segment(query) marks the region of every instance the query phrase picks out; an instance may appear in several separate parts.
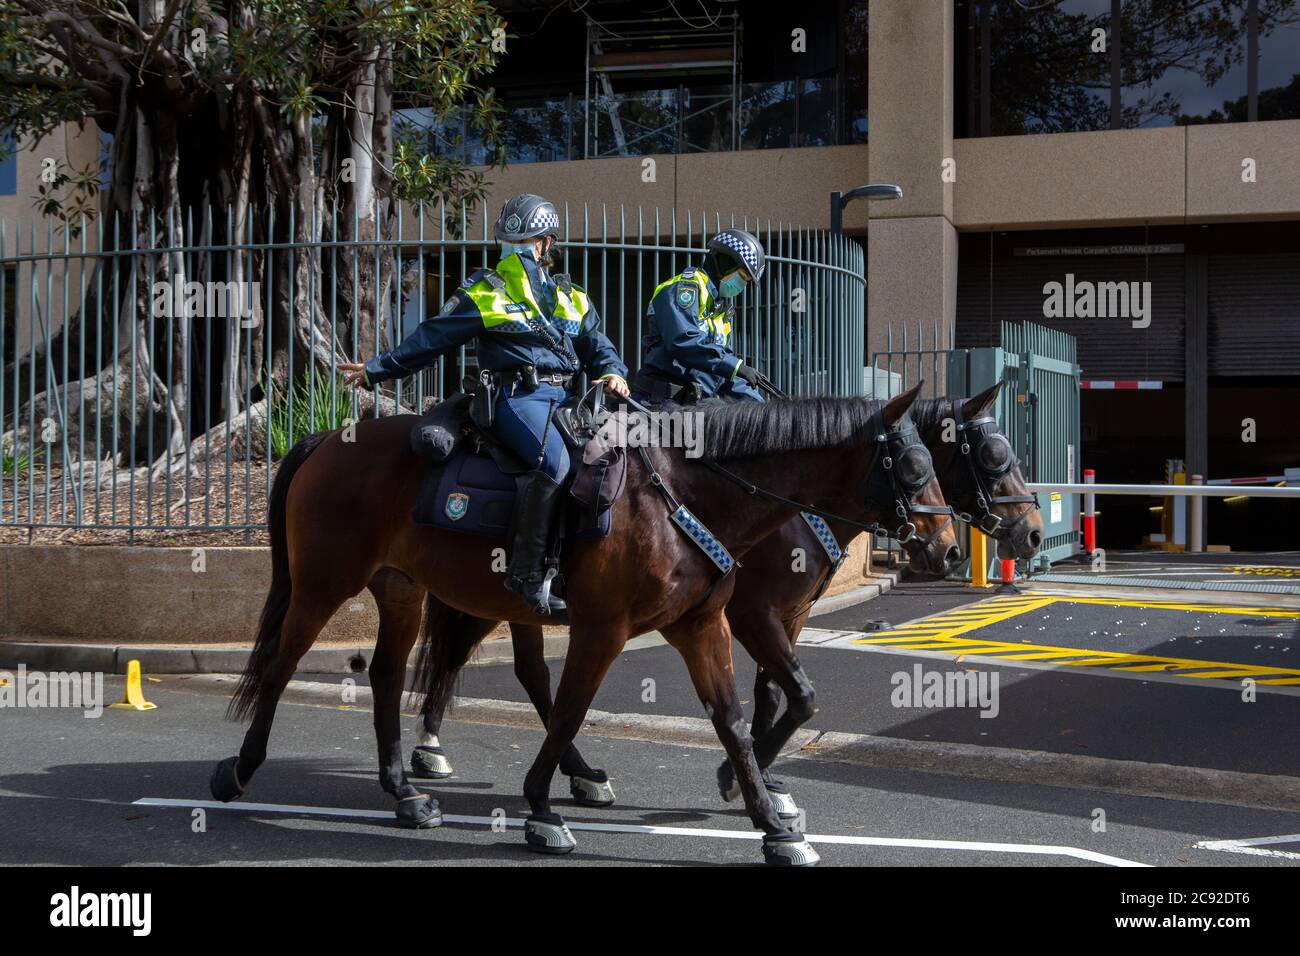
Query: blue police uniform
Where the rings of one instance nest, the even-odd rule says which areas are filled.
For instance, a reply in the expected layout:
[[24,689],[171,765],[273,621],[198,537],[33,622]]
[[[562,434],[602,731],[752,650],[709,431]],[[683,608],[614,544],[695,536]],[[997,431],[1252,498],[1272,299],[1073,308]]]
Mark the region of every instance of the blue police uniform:
[[689,380],[695,383],[702,398],[717,397],[765,401],[762,393],[736,374],[744,361],[730,348],[731,326],[727,300],[721,299],[713,279],[702,269],[690,268],[663,283],[655,289],[646,313],[649,330],[643,338],[643,373],[679,383]]
[[[504,257],[494,270],[480,270],[472,274],[434,317],[424,320],[397,348],[368,360],[364,369],[371,384],[416,373],[441,355],[477,338],[476,355],[480,368],[501,372],[532,364],[541,376],[586,372],[594,379],[614,374],[625,377],[628,372],[609,339],[599,330],[599,318],[585,291],[569,282],[566,276],[551,277],[531,257],[514,254]],[[542,382],[535,390],[507,379],[497,398],[494,432],[504,445],[526,462],[558,482],[563,480],[570,468],[568,452],[550,419],[552,411],[567,395],[560,385]]]

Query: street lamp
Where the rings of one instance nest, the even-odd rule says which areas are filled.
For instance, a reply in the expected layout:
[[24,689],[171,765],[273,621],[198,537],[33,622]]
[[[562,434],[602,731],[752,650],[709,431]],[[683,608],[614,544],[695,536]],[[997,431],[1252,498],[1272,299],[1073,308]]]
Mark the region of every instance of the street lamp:
[[831,207],[831,232],[839,235],[842,231],[843,208],[851,201],[864,197],[871,200],[894,200],[903,198],[900,186],[889,184],[869,184],[854,188],[847,193],[837,191],[830,193]]

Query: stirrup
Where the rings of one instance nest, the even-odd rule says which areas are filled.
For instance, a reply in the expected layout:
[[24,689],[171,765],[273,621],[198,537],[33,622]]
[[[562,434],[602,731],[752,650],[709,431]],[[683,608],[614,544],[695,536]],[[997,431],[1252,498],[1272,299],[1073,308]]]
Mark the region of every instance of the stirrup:
[[508,577],[506,583],[506,588],[521,595],[535,613],[546,615],[567,612],[567,605],[565,601],[552,593],[552,583],[557,573],[554,567],[547,569],[543,574],[526,577]]

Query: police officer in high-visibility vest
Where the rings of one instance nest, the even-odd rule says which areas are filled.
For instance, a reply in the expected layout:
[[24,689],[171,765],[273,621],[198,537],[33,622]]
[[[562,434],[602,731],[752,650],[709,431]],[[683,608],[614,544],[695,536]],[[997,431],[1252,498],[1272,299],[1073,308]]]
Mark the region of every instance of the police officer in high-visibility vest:
[[732,351],[730,346],[734,300],[748,283],[760,279],[765,269],[765,252],[756,237],[742,229],[730,228],[709,240],[701,268],[692,267],[655,287],[647,312],[648,331],[643,338],[643,363],[633,381],[634,397],[655,404],[669,401],[684,405],[715,396],[763,401],[760,373]]
[[599,329],[599,318],[586,292],[561,274],[550,275],[546,267],[559,240],[560,219],[553,205],[540,196],[525,194],[506,201],[495,223],[494,237],[500,244],[502,257],[494,269],[481,269],[472,274],[436,315],[423,321],[399,346],[362,364],[340,364],[347,381],[367,386],[416,373],[447,352],[475,338],[478,365],[491,372],[498,387],[492,432],[507,448],[533,467],[516,498],[514,542],[505,586],[521,594],[532,609],[543,614],[565,610],[565,603],[550,591],[554,572],[545,566],[552,528],[562,504],[562,488],[570,467],[568,451],[551,418],[575,375],[584,371],[612,393],[628,396],[627,370],[609,339]]

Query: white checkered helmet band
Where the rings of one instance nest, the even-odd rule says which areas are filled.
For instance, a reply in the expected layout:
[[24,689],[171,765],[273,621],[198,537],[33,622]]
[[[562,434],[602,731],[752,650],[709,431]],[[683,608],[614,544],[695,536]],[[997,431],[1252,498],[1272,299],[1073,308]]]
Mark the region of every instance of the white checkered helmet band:
[[518,242],[546,235],[560,236],[560,219],[554,205],[542,197],[532,194],[522,194],[508,200],[501,208],[494,227],[494,238],[498,241]]
[[744,265],[752,278],[756,281],[761,277],[765,267],[765,254],[761,243],[751,234],[744,230],[732,228],[719,233],[710,240],[706,248],[716,253],[736,260]]

